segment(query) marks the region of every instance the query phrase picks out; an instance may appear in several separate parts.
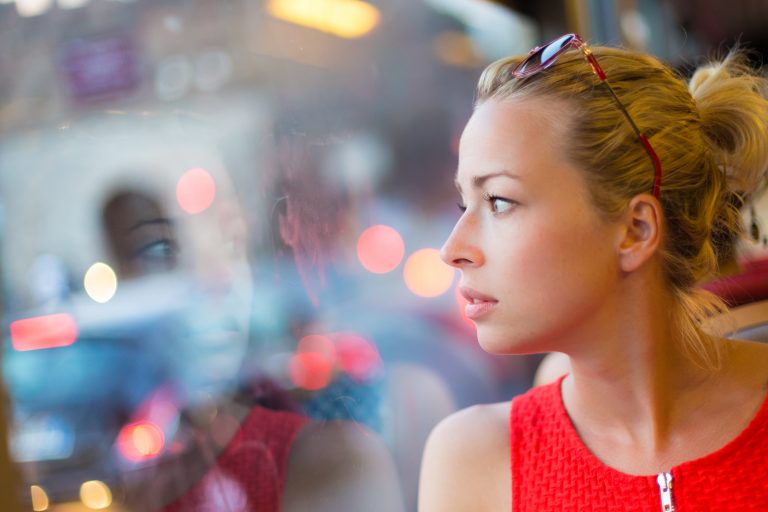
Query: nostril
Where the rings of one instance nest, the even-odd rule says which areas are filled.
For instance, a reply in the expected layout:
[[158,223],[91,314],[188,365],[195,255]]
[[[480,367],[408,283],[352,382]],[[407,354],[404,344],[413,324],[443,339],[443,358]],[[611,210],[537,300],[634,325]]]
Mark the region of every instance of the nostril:
[[470,259],[462,257],[453,259],[451,265],[456,266],[458,267],[472,264],[474,262]]
[[443,262],[450,266],[458,268],[475,264],[476,256],[471,246],[467,246],[463,244],[457,244],[450,238],[444,245],[440,251],[440,256]]

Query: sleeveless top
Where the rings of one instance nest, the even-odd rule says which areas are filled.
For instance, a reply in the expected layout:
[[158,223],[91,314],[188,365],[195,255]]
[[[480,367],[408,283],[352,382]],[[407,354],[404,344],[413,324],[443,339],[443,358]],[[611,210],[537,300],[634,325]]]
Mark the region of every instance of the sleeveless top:
[[557,382],[535,388],[513,399],[510,414],[510,438],[513,512],[582,511],[604,512],[612,511],[640,512],[671,511],[677,512],[728,511],[768,511],[768,398],[762,405],[747,427],[734,439],[720,449],[701,458],[682,463],[661,476],[672,476],[668,493],[666,481],[659,481],[660,475],[636,476],[626,474],[606,466],[582,442],[566,411],[561,396],[562,376]]
[[289,452],[295,436],[308,419],[301,415],[284,411],[277,411],[255,406],[218,458],[202,479],[192,486],[187,493],[163,508],[163,512],[280,512]]

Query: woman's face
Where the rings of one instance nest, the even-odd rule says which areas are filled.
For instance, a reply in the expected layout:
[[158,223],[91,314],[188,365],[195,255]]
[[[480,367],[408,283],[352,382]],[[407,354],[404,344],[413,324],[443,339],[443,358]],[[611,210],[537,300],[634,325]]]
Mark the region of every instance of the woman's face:
[[568,105],[536,98],[523,101],[488,100],[477,108],[464,130],[461,140],[456,181],[465,210],[442,249],[442,257],[447,263],[460,269],[462,292],[470,301],[466,312],[476,325],[480,344],[487,352],[503,354],[563,350],[563,342],[594,331],[601,313],[605,314],[621,278],[617,255],[622,226],[602,219],[590,201],[583,174],[566,157],[564,144],[570,128],[578,129],[578,123],[571,123]]

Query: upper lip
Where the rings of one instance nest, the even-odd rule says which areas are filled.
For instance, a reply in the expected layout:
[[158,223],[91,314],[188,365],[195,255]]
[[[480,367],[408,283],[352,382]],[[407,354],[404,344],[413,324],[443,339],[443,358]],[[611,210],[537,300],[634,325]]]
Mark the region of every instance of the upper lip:
[[468,287],[460,287],[460,292],[463,297],[470,303],[481,302],[498,302],[498,300],[491,296],[487,295]]

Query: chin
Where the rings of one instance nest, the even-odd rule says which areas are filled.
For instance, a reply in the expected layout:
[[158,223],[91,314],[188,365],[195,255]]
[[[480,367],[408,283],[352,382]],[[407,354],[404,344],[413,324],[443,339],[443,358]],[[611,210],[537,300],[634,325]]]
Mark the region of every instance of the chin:
[[522,355],[540,353],[548,351],[538,340],[530,337],[522,336],[507,329],[502,332],[502,329],[477,325],[477,339],[480,346],[485,352],[494,355]]

